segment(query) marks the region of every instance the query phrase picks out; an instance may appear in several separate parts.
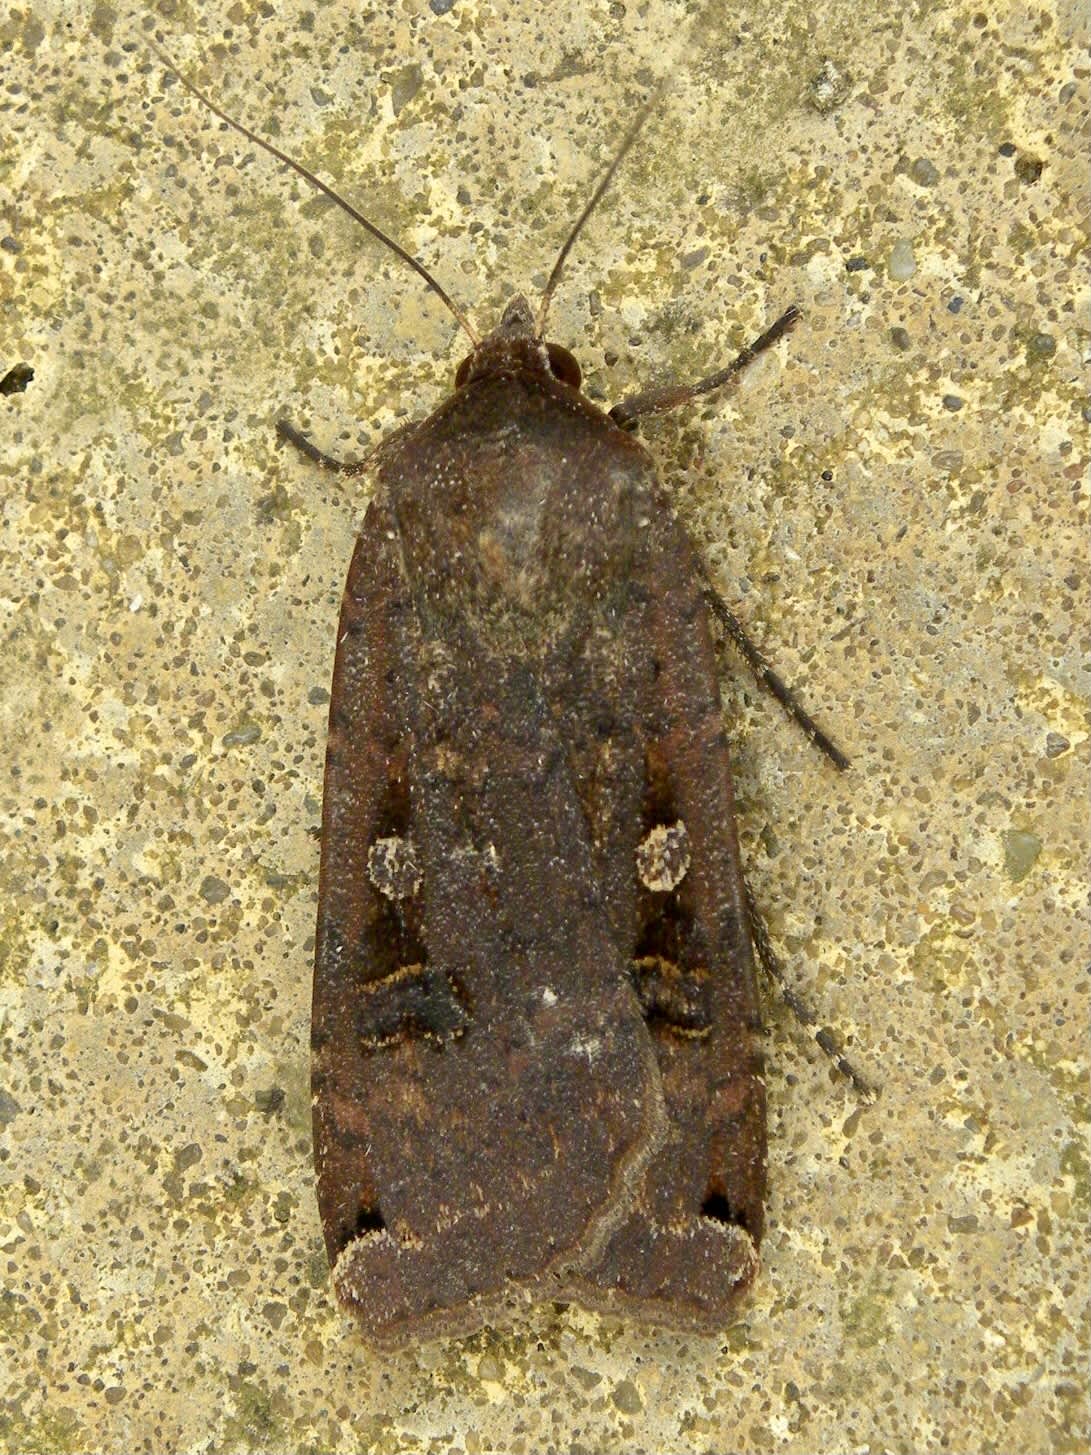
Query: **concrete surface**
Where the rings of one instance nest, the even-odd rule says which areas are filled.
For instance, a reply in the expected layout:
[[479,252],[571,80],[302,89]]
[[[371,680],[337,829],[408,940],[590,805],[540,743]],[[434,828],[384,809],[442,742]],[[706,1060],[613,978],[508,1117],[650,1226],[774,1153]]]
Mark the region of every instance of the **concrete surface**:
[[[417,0],[388,5],[172,3],[140,9],[45,0],[1,19],[0,375],[29,364],[30,385],[0,398],[2,553],[0,953],[0,1446],[6,1451],[1080,1452],[1089,1449],[1087,1390],[1086,454],[1086,65],[1076,3],[708,5],[681,44],[690,5],[578,0],[560,7]],[[634,108],[666,69],[675,85],[575,254],[551,320],[601,398],[715,367],[793,300],[806,318],[736,394],[644,428],[720,585],[854,759],[838,778],[727,658],[727,687],[752,878],[793,978],[884,1089],[866,1110],[770,994],[771,1219],[757,1291],[721,1338],[671,1337],[549,1306],[515,1328],[390,1356],[370,1352],[331,1301],[311,1183],[307,1035],[322,756],[338,597],[366,488],[338,485],[275,446],[282,413],[346,456],[441,400],[465,346],[449,318],[392,257],[186,97],[140,42],[152,28],[222,103],[338,184],[430,263],[478,320],[489,321],[515,286],[535,290]]]

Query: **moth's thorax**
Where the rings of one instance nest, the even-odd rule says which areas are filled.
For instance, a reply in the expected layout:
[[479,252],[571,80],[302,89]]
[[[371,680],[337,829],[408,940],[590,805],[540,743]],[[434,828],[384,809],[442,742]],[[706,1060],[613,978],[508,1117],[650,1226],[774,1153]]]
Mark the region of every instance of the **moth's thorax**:
[[468,358],[459,373],[457,381],[460,387],[481,378],[511,370],[534,372],[546,374],[550,372],[548,348],[540,339],[517,335],[509,335],[497,330],[485,338]]
[[425,617],[472,619],[484,636],[503,639],[518,617],[522,640],[550,640],[571,616],[594,601],[604,605],[628,580],[634,552],[639,552],[654,509],[655,474],[640,442],[613,425],[592,403],[547,372],[495,372],[456,392],[412,437],[413,448],[400,453],[380,475],[397,520],[407,575]]

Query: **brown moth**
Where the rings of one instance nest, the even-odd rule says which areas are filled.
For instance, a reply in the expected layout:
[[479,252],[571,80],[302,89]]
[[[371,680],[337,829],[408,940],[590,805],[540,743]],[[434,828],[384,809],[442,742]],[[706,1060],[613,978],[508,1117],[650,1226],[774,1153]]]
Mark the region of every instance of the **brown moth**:
[[378,1344],[470,1330],[535,1297],[569,1299],[678,1327],[721,1327],[757,1271],[766,1179],[765,1100],[749,905],[740,863],[712,624],[717,615],[763,678],[839,767],[844,761],[766,666],[711,588],[632,422],[726,384],[797,320],[792,308],[730,366],[695,385],[649,391],[603,412],[583,395],[575,358],[543,336],[548,304],[573,241],[635,139],[652,103],[641,111],[558,258],[536,318],[523,296],[512,298],[495,330],[482,339],[425,269],[303,167],[228,117],[185,79],[181,82],[220,118],[323,190],[427,279],[474,341],[446,403],[383,442],[363,465],[335,462],[283,422],[278,431],[320,465],[375,482],[348,575],[338,630],[326,767],[312,1033],[314,1132],[319,1208],[337,1296]]

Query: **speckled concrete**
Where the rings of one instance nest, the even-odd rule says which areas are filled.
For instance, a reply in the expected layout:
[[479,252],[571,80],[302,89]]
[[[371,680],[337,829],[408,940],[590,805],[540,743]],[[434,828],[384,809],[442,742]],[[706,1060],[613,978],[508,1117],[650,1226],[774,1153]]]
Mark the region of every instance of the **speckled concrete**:
[[[1081,512],[1088,439],[1079,353],[1086,338],[1086,79],[1076,3],[710,5],[661,111],[578,250],[552,316],[599,398],[715,366],[792,300],[806,319],[734,396],[644,429],[725,592],[854,757],[840,779],[728,663],[746,845],[757,890],[796,981],[884,1088],[868,1111],[770,998],[771,1204],[763,1274],[737,1325],[718,1338],[670,1337],[550,1306],[514,1329],[389,1356],[370,1352],[332,1303],[311,1187],[306,1029],[324,724],[339,589],[364,499],[275,448],[272,424],[284,413],[344,455],[440,400],[464,347],[450,320],[393,259],[183,96],[139,43],[143,20],[104,3],[42,1],[4,14],[0,108],[0,375],[25,362],[35,378],[1,400],[3,583],[0,1012],[0,1447],[7,1451],[1085,1452],[1087,1295],[1086,567]],[[676,55],[684,3],[191,4],[162,0],[154,21],[186,67],[231,108],[361,200],[486,321],[514,286],[538,286],[631,110]]]

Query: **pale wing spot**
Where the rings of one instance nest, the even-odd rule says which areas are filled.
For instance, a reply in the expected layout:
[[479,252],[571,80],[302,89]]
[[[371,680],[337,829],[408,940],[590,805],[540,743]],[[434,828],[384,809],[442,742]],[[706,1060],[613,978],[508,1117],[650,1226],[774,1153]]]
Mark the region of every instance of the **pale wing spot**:
[[677,888],[684,878],[690,866],[691,857],[688,833],[682,819],[668,825],[659,825],[649,831],[636,849],[636,865],[639,878],[645,887],[654,892],[670,892]]
[[373,885],[388,898],[395,900],[411,898],[420,888],[422,877],[412,841],[399,835],[375,839],[368,852],[368,873]]

